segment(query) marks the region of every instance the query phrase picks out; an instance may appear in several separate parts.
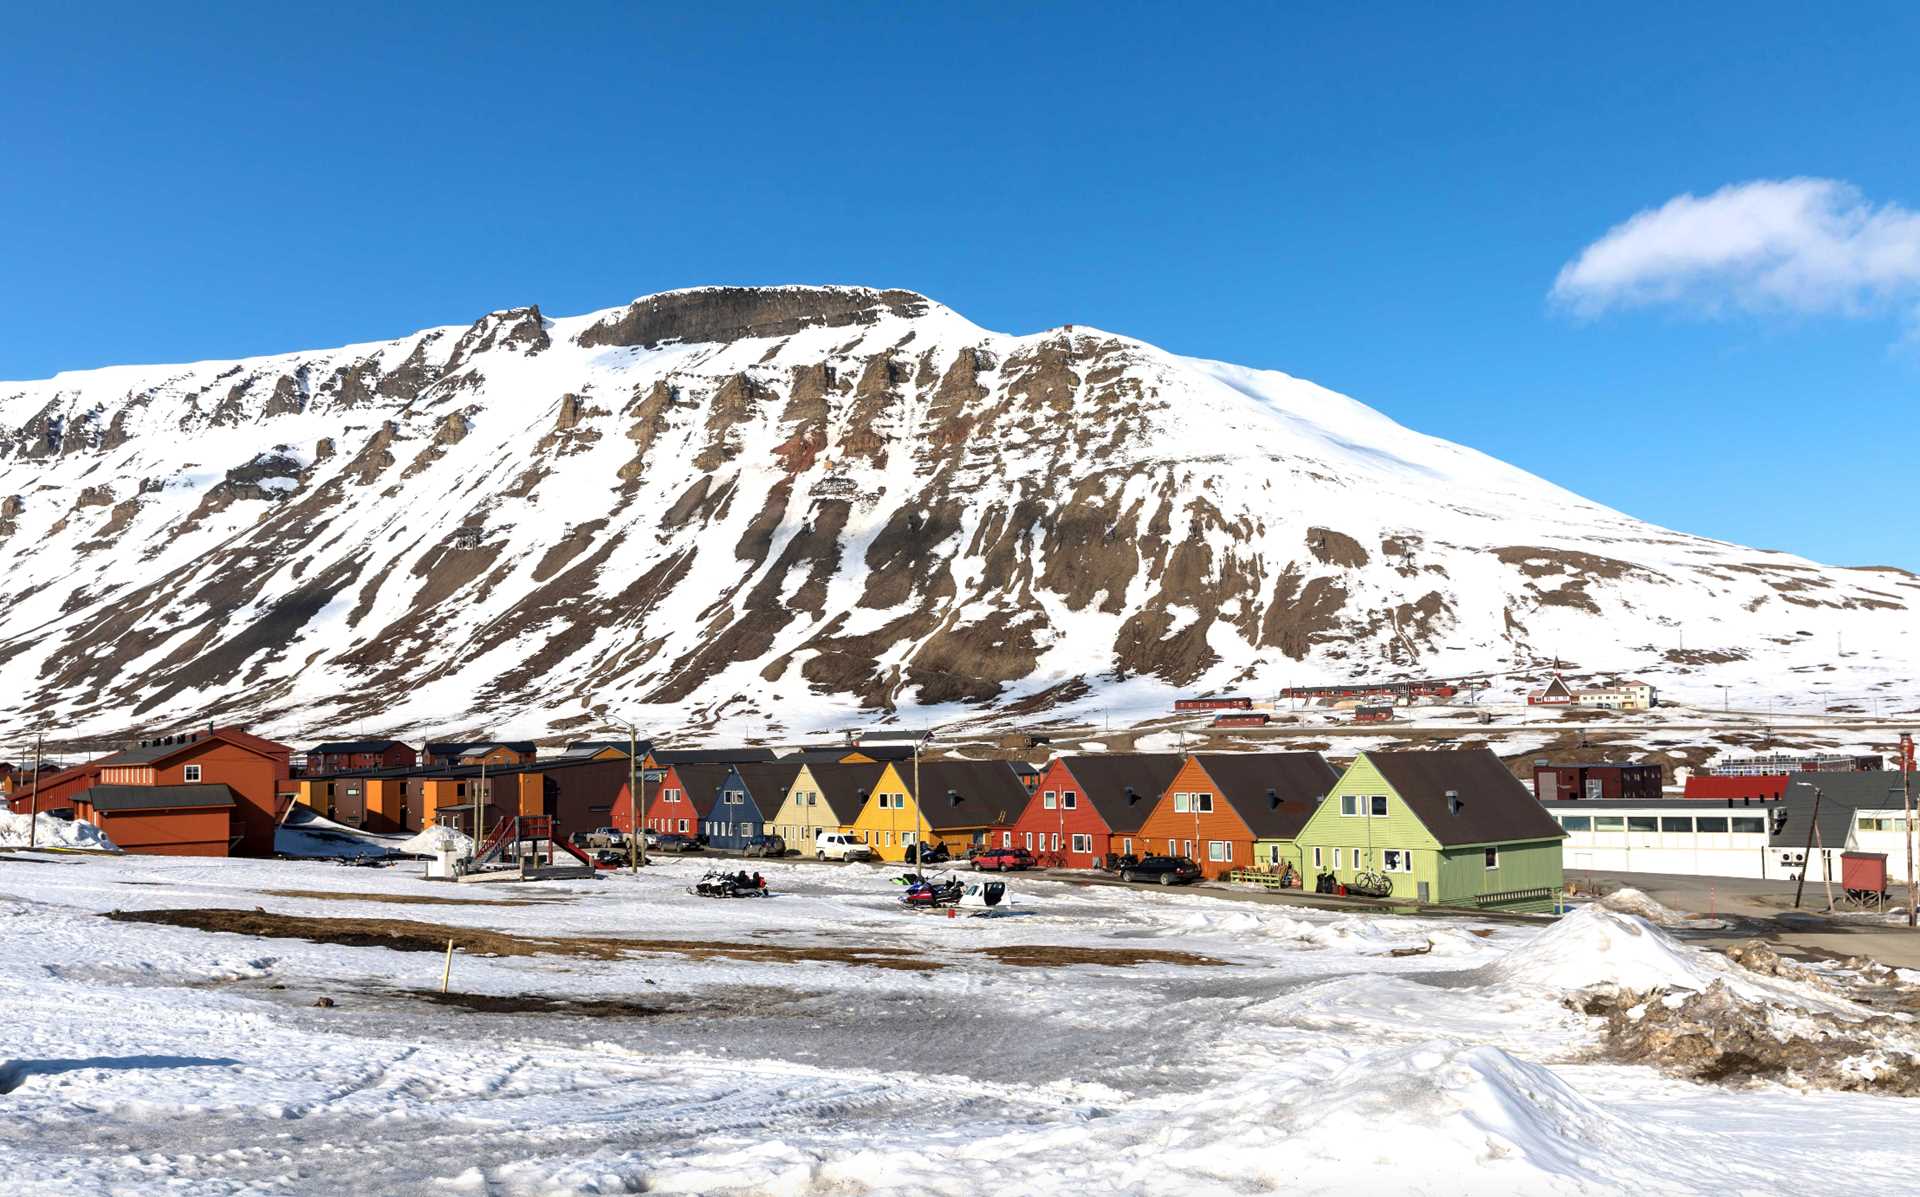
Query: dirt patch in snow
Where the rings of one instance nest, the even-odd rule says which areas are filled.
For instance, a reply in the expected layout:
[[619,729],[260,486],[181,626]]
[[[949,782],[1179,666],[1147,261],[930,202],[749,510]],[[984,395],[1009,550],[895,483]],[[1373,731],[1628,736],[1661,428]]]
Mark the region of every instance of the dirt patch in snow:
[[413,989],[400,991],[411,997],[437,1004],[485,1014],[555,1014],[597,1017],[654,1017],[675,1013],[664,1005],[608,999],[564,999],[525,994],[504,995]]
[[571,897],[522,897],[498,899],[461,898],[430,895],[396,894],[290,889],[270,889],[262,892],[270,896],[328,901],[371,902],[422,905],[504,907],[520,907],[572,901]]
[[1124,947],[1096,947],[1036,945],[1007,945],[977,949],[977,953],[989,956],[1004,964],[1021,967],[1045,967],[1082,964],[1094,964],[1115,967],[1129,967],[1140,964],[1161,963],[1206,967],[1225,966],[1228,962],[1192,952]]
[[595,937],[525,936],[483,929],[388,918],[325,918],[228,909],[200,908],[110,912],[105,917],[115,921],[144,923],[268,938],[295,938],[317,943],[387,948],[395,951],[445,952],[450,940],[457,951],[472,955],[522,956],[553,955],[612,960],[639,954],[673,954],[696,960],[717,959],[781,963],[832,962],[903,971],[934,971],[946,966],[909,950],[877,946],[858,947],[751,944]]

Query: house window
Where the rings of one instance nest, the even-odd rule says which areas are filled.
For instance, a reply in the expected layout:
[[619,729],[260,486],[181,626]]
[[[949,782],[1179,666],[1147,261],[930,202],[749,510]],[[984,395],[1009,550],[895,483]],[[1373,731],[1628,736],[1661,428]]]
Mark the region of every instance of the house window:
[[915,840],[915,832],[903,832],[901,835],[901,842],[902,846],[911,846]]
[[1387,872],[1411,873],[1411,852],[1404,850],[1385,849],[1382,854],[1383,870]]
[[1193,841],[1189,840],[1183,840],[1183,850],[1181,854],[1186,857],[1192,858],[1193,854]]
[[1002,847],[1009,848],[1012,846],[1012,833],[1008,831],[1003,832]]
[[1086,854],[1091,852],[1091,835],[1076,833],[1071,836],[1071,850],[1076,853]]
[[1359,814],[1359,803],[1360,799],[1352,795],[1342,795],[1341,800],[1341,816],[1348,817]]
[[184,767],[184,780],[188,783],[197,783],[201,781],[202,775],[202,766],[195,764],[189,764]]
[[1371,796],[1371,816],[1376,817],[1386,817],[1388,813],[1388,801],[1386,796]]
[[1336,847],[1332,849],[1332,867],[1335,871],[1339,871],[1342,867],[1342,848]]
[[1045,791],[1043,794],[1043,809],[1052,810],[1056,808],[1056,793],[1053,791]]
[[1693,822],[1691,817],[1684,817],[1663,816],[1659,817],[1660,830],[1664,833],[1691,833],[1693,828]]
[[680,819],[678,822],[678,832],[685,835],[689,829],[689,821],[686,819]]
[[1051,850],[1057,852],[1060,847],[1060,834],[1057,832],[1051,834]]
[[1033,833],[1028,831],[1025,835],[1025,841],[1024,845],[1025,849],[1030,851],[1034,848],[1033,839]]
[[1317,870],[1323,870],[1323,849],[1315,846],[1312,850],[1312,855],[1313,867]]
[[1192,796],[1193,811],[1197,813],[1211,813],[1213,809],[1213,800],[1211,794],[1203,793],[1197,793]]
[[1077,808],[1077,794],[1072,791],[1063,791],[1061,795],[1061,801],[1063,808],[1071,810]]
[[1189,813],[1190,807],[1190,795],[1183,792],[1176,792],[1174,796],[1174,809],[1176,813]]
[[889,831],[883,833],[883,846],[891,847],[893,843],[893,833]]
[[1497,848],[1490,847],[1484,850],[1484,869],[1493,871],[1499,867],[1499,852]]
[[[1577,831],[1585,832],[1591,830],[1592,822],[1591,817],[1583,816],[1566,816],[1559,819],[1563,826],[1568,832]],[[1690,824],[1690,820],[1677,820],[1681,822]]]
[[1216,840],[1208,842],[1208,856],[1210,861],[1220,862],[1232,860],[1232,844],[1228,841],[1220,841]]
[[1123,850],[1123,854],[1133,855],[1133,842],[1131,838],[1124,838],[1122,842]]

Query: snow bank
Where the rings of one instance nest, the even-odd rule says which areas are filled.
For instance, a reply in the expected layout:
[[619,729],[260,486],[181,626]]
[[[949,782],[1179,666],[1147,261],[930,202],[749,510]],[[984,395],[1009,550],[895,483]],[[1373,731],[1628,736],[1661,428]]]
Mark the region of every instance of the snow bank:
[[1595,904],[1617,913],[1636,915],[1657,926],[1666,927],[1691,925],[1696,921],[1666,906],[1637,888],[1628,886],[1596,899]]
[[1588,905],[1568,914],[1499,960],[1478,970],[1479,979],[1487,983],[1515,985],[1569,992],[1601,985],[1643,991],[1658,989],[1701,991],[1728,974],[1724,958],[1716,969],[1703,951],[1680,944],[1641,917],[1612,910],[1600,905]]
[[472,838],[451,828],[435,825],[396,845],[396,851],[413,855],[436,855],[444,851],[451,850],[463,855],[470,855],[472,851]]
[[33,828],[32,839],[36,846],[107,851],[118,851],[117,846],[98,828],[89,823],[60,818],[48,813],[40,813],[37,817],[0,811],[0,847],[26,847],[29,842],[29,828]]
[[370,833],[332,821],[300,805],[289,813],[284,823],[275,829],[275,852],[280,856],[326,859],[350,859],[392,856],[401,850],[399,838]]

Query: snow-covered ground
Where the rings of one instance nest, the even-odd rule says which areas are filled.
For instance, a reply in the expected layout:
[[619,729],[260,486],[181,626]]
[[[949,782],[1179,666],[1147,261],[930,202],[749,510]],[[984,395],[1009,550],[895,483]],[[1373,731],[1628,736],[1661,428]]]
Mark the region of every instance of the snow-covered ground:
[[[899,911],[882,867],[762,863],[777,895],[771,901],[706,901],[684,892],[703,864],[675,859],[642,873],[530,886],[453,886],[397,866],[0,854],[0,1000],[8,1028],[0,1060],[0,1171],[9,1193],[1176,1193],[1767,1193],[1859,1175],[1878,1192],[1920,1193],[1909,1100],[1864,1095],[1699,1086],[1595,1057],[1596,1023],[1562,1003],[1569,990],[1599,980],[1701,987],[1732,968],[1623,914],[1593,911],[1548,926],[1327,914],[1210,896],[1017,879],[1018,917],[953,920]],[[112,921],[103,912],[194,907],[324,918],[392,918],[537,936],[671,941],[605,959],[562,952],[453,959],[456,993],[598,1002],[597,1012],[487,1013],[436,1003],[443,955]],[[1185,951],[1225,963],[1014,965],[981,950],[1022,947]],[[801,947],[899,949],[893,964],[751,959],[757,950]],[[1754,993],[1844,1008],[1840,999],[1773,979],[1741,981]]]

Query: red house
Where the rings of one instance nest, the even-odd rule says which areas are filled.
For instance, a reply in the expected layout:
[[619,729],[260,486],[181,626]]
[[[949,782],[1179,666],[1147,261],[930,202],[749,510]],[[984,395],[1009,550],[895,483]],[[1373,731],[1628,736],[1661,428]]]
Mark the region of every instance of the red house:
[[1034,793],[1013,825],[998,832],[1000,845],[1022,847],[1037,853],[1059,853],[1066,868],[1096,868],[1109,856],[1135,854],[1138,830],[1180,769],[1183,758],[1177,754],[1104,754],[1056,758],[1041,774]]
[[[698,836],[703,822],[715,803],[718,790],[732,770],[727,764],[699,763],[669,765],[658,783],[646,786],[644,827],[658,833]],[[624,785],[615,803],[615,825],[627,831],[631,825],[631,800]]]

